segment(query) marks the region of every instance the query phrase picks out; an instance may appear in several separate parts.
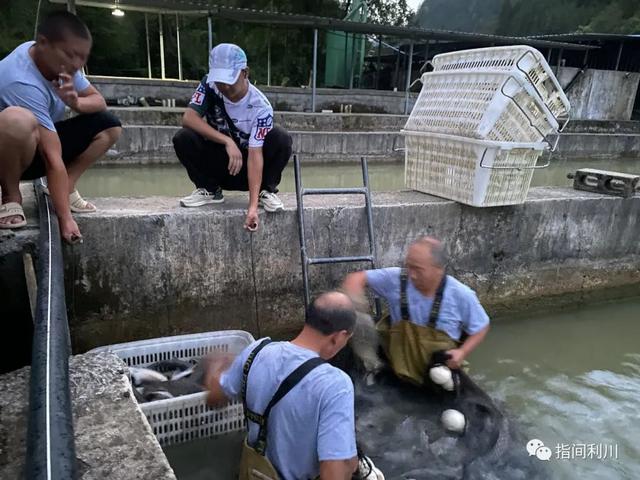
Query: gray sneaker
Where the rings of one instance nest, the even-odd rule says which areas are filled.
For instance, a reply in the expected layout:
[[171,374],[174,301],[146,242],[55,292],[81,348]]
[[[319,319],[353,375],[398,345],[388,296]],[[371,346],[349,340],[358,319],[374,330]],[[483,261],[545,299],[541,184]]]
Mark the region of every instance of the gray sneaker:
[[276,194],[265,190],[261,190],[259,197],[259,205],[263,207],[265,211],[270,212],[275,212],[283,209],[284,207],[282,202]]
[[214,193],[210,192],[204,188],[198,188],[189,195],[180,199],[180,205],[184,207],[197,207],[210,204],[224,203],[224,197],[221,189],[219,187]]

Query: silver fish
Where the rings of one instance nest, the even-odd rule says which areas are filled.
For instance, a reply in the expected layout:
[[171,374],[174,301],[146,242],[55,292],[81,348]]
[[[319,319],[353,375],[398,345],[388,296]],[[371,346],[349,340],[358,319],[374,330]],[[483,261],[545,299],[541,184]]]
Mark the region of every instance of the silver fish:
[[379,358],[378,351],[380,344],[379,335],[372,317],[368,314],[357,311],[356,322],[353,335],[350,341],[350,344],[354,354],[362,363],[365,372],[365,376],[368,384],[372,378],[371,374],[375,374],[383,368],[384,362]]
[[147,383],[154,382],[165,382],[168,380],[166,376],[159,372],[147,368],[135,367],[129,367],[129,373],[131,377],[133,385],[137,387]]

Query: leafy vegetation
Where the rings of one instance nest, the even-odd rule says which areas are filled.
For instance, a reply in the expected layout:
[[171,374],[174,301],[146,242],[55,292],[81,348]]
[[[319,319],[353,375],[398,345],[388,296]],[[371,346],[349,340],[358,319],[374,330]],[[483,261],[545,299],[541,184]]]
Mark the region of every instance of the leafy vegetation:
[[[640,0],[425,0],[414,17],[405,0],[368,0],[369,21],[373,23],[399,25],[411,24],[429,28],[514,35],[561,33],[577,31],[613,33],[640,33]],[[213,19],[214,43],[225,41],[240,44],[247,51],[253,79],[263,85],[267,80],[267,58],[270,44],[272,70],[271,83],[275,85],[308,85],[311,68],[313,37],[311,29],[274,27]],[[128,11],[124,17],[113,17],[107,9],[79,7],[78,13],[88,25],[94,37],[94,47],[87,71],[92,74],[135,76],[147,76],[145,14]],[[198,79],[206,72],[208,55],[207,22],[205,18],[182,16],[177,20],[175,16],[163,15],[166,77],[178,78],[176,35],[176,21],[180,22],[182,65],[185,78]],[[51,10],[63,7],[45,0],[0,0],[0,59],[20,43],[33,38],[39,4],[41,17]],[[218,3],[239,7],[343,18],[352,0],[231,0]],[[149,14],[147,18],[150,38],[150,49],[153,77],[160,77],[160,61],[158,16]],[[320,70],[324,61],[323,40],[324,32],[320,32]]]

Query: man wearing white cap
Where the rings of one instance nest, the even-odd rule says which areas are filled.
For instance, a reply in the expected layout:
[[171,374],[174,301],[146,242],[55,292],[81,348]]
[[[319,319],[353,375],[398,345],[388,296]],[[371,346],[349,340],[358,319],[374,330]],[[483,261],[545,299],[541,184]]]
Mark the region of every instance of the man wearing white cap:
[[180,204],[186,208],[224,202],[222,190],[234,190],[249,191],[249,204],[244,227],[254,232],[258,226],[258,205],[262,206],[268,213],[283,209],[283,205],[276,194],[281,175],[291,155],[292,139],[284,129],[273,125],[273,110],[265,95],[249,82],[249,71],[245,52],[238,45],[222,43],[212,49],[209,62],[210,69],[194,93],[183,117],[182,128],[174,137],[173,142],[176,153],[196,188],[192,194],[181,199]]

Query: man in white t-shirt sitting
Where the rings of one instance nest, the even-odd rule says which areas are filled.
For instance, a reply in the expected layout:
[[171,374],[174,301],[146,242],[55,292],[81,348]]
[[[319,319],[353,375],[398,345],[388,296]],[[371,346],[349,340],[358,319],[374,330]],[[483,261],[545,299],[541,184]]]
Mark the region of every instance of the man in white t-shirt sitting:
[[258,204],[269,212],[280,211],[284,207],[276,194],[281,175],[291,155],[292,139],[284,129],[273,126],[273,110],[265,95],[249,82],[249,72],[246,55],[241,48],[233,44],[220,44],[211,50],[209,65],[210,71],[202,80],[192,97],[182,122],[183,127],[175,136],[173,140],[176,153],[196,188],[192,194],[180,200],[183,207],[195,207],[224,201],[222,190],[232,190],[249,191],[249,204],[244,227],[254,232],[258,226]]

